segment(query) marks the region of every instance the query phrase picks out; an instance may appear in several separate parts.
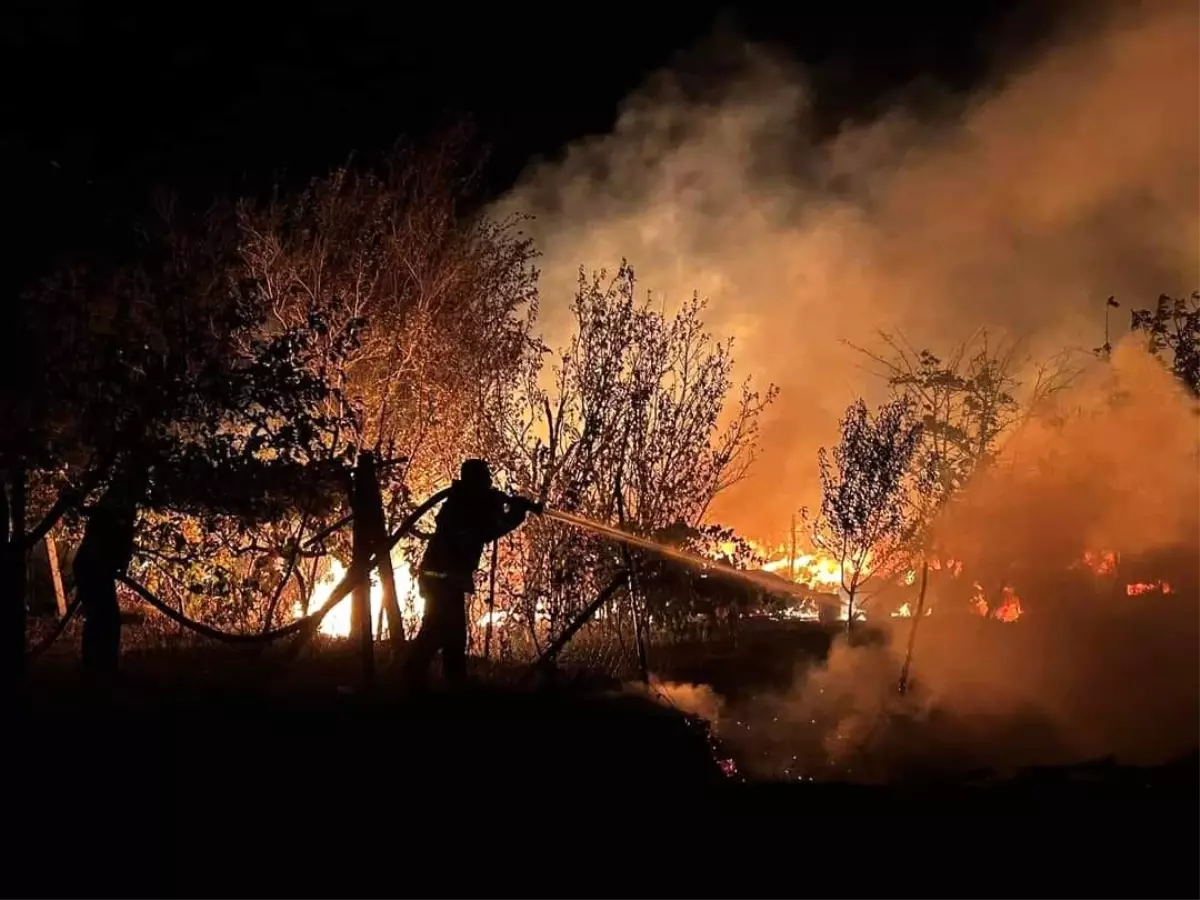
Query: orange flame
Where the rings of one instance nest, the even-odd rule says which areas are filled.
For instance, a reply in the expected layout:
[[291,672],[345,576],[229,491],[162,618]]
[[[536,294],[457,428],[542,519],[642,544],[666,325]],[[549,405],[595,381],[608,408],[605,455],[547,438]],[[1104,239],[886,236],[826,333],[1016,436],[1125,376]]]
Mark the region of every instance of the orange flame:
[[1015,622],[1020,618],[1022,611],[1020,599],[1013,588],[1005,585],[1002,595],[1003,599],[1000,605],[994,612],[994,618],[1007,623]]
[[1083,553],[1082,563],[1096,575],[1110,575],[1115,572],[1117,563],[1116,553],[1110,550],[1098,551],[1087,550]]
[[974,582],[975,592],[970,602],[980,616],[993,618],[1004,623],[1016,622],[1022,616],[1022,610],[1020,598],[1012,586],[1006,585],[1002,588],[1001,601],[993,610],[986,598],[986,594],[983,587],[979,582]]
[[1167,595],[1172,593],[1172,586],[1167,582],[1159,580],[1151,583],[1132,583],[1126,585],[1126,594],[1131,597],[1158,592]]

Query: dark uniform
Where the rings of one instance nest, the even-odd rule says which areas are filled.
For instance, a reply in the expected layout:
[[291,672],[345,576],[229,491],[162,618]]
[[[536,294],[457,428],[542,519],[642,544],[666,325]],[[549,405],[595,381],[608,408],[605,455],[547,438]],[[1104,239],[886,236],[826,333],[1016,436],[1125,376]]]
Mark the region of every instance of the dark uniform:
[[82,639],[82,662],[87,669],[101,673],[115,673],[119,663],[121,625],[115,578],[126,571],[134,553],[137,506],[144,482],[144,475],[125,473],[104,494],[90,515],[82,541],[72,564],[77,594],[85,617]]
[[417,570],[419,590],[425,605],[421,627],[409,650],[404,672],[410,680],[423,678],[437,650],[442,650],[443,671],[448,684],[460,685],[466,678],[467,595],[475,591],[474,576],[486,545],[511,532],[523,523],[529,511],[538,508],[528,500],[508,495],[492,487],[490,470],[482,460],[468,460],[463,464],[459,480],[454,482],[436,518],[436,525]]

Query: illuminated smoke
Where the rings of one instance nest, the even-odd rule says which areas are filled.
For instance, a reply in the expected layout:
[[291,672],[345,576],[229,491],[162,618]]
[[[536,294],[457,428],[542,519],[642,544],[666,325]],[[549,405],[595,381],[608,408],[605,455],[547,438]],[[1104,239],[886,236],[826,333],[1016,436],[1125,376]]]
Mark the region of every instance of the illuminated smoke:
[[1125,306],[1113,319],[1122,328],[1129,305],[1196,289],[1200,242],[1197,216],[1200,14],[1191,0],[1086,5],[1087,16],[1065,25],[1033,56],[999,71],[971,97],[948,97],[937,110],[901,103],[869,124],[847,127],[830,140],[813,137],[805,75],[759,46],[736,42],[741,72],[697,100],[666,70],[625,101],[613,133],[578,142],[559,160],[533,166],[499,207],[537,214],[531,230],[543,250],[543,322],[552,344],[563,336],[577,266],[611,268],[628,256],[644,285],[670,305],[697,291],[712,298],[711,323],[719,333],[736,335],[742,371],[784,389],[765,425],[765,452],[755,475],[716,503],[713,516],[752,534],[774,534],[797,507],[812,500],[815,448],[834,439],[837,419],[852,398],[880,390],[841,339],[869,342],[876,329],[902,327],[916,342],[943,345],[984,326],[1031,338],[1033,348],[1094,347],[1103,341],[1103,299],[1115,293]]

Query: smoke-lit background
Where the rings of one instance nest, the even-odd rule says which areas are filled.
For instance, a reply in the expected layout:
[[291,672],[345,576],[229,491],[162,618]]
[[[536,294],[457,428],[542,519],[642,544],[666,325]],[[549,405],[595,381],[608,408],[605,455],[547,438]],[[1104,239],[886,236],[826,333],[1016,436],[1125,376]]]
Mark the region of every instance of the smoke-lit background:
[[[628,97],[613,132],[576,142],[559,159],[532,165],[498,209],[535,214],[530,230],[542,251],[542,325],[552,345],[566,330],[577,267],[615,269],[624,256],[635,266],[643,287],[669,306],[697,291],[711,300],[709,321],[717,336],[734,335],[742,373],[783,389],[765,424],[763,455],[751,478],[717,501],[712,515],[754,535],[777,535],[797,507],[813,500],[815,449],[833,440],[837,420],[850,399],[880,389],[843,340],[869,345],[878,329],[903,329],[914,343],[942,350],[983,326],[1026,340],[1033,354],[1069,348],[1089,350],[1103,343],[1104,299],[1114,293],[1124,307],[1113,315],[1114,332],[1124,331],[1129,305],[1151,305],[1159,293],[1195,290],[1200,242],[1197,111],[1200,95],[1194,70],[1200,47],[1200,14],[1193,2],[1162,2],[1081,6],[1037,46],[998,54],[995,72],[967,97],[922,86],[871,121],[818,140],[805,73],[771,50],[722,31]],[[716,59],[726,77],[718,84],[691,74]]]
[[[711,299],[709,322],[717,336],[734,335],[741,373],[783,389],[767,417],[760,460],[748,479],[717,500],[711,515],[759,539],[778,538],[795,509],[816,500],[816,448],[835,442],[837,419],[855,396],[880,397],[885,387],[847,342],[872,347],[880,330],[902,330],[913,345],[944,352],[983,327],[1035,360],[1074,351],[1080,374],[1054,403],[1087,413],[1062,432],[1032,421],[1007,442],[1010,467],[973,485],[941,530],[978,567],[1017,565],[1044,612],[1074,589],[1061,581],[1082,547],[1120,546],[1130,555],[1157,555],[1185,582],[1200,570],[1197,408],[1135,341],[1122,342],[1130,307],[1152,306],[1159,293],[1186,294],[1200,286],[1200,92],[1194,66],[1200,55],[1200,11],[1186,1],[1082,6],[1039,45],[997,55],[993,75],[970,96],[921,87],[873,120],[818,139],[806,74],[765,47],[722,32],[628,98],[613,133],[575,143],[561,158],[531,167],[499,207],[536,215],[530,227],[542,251],[542,323],[550,343],[566,333],[576,270],[632,262],[644,287],[668,308],[696,291]],[[825,668],[798,674],[790,689],[736,704],[704,687],[667,685],[674,700],[714,720],[742,753],[770,773],[829,764],[877,775],[914,762],[995,765],[1105,756],[1158,760],[1195,745],[1200,624],[1194,596],[1183,605],[1117,595],[1028,621],[1000,641],[969,623],[928,623],[916,659],[921,690],[900,704],[894,686],[907,624],[883,647],[851,648],[838,641]],[[1113,365],[1097,365],[1090,352],[1104,342],[1105,299],[1114,294],[1122,306],[1112,311]],[[699,87],[689,73],[717,57],[728,77]],[[920,724],[920,750],[905,750],[905,727]],[[1130,402],[1110,409],[1114,385]]]

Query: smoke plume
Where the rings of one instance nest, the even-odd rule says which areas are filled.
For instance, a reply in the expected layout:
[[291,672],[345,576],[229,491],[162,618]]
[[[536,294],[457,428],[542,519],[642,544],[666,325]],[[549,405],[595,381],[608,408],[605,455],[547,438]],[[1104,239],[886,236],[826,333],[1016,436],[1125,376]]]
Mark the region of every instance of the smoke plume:
[[542,323],[552,344],[563,338],[577,267],[614,268],[624,256],[634,265],[644,286],[669,307],[696,291],[711,299],[710,323],[718,334],[736,336],[743,374],[781,385],[781,397],[765,422],[763,453],[755,474],[720,499],[713,516],[756,536],[776,534],[799,505],[812,501],[815,448],[834,439],[837,420],[849,401],[880,389],[842,340],[869,344],[876,330],[901,328],[915,344],[942,347],[983,326],[1032,340],[1034,347],[1096,346],[1103,342],[1104,299],[1114,293],[1126,308],[1196,287],[1200,245],[1198,141],[1200,14],[1191,0],[1115,4],[1065,25],[1038,52],[1001,70],[971,96],[947,96],[938,104],[902,103],[869,123],[848,126],[832,137],[817,137],[804,73],[767,48],[727,38],[720,46],[738,74],[700,91],[676,72],[664,70],[625,102],[612,133],[576,143],[560,159],[532,166],[500,207],[535,214],[532,232],[543,251]]
[[[936,550],[964,562],[962,576],[934,573],[915,649],[912,692],[900,697],[897,682],[913,620],[894,620],[881,642],[835,643],[826,662],[799,670],[790,689],[761,693],[748,702],[727,703],[703,694],[704,707],[745,767],[755,775],[876,779],[1109,758],[1132,763],[1157,763],[1194,750],[1200,742],[1200,406],[1132,337],[1116,347],[1109,365],[1096,367],[1055,399],[1058,411],[1031,421],[1012,438],[996,462],[973,480],[935,528]],[[964,600],[973,580],[1015,588],[1023,610],[1012,625],[971,614]],[[1085,551],[1103,552],[1119,547],[1114,571],[1099,575],[1085,564]],[[875,594],[883,618],[905,598],[914,607],[911,586],[907,596]],[[1132,596],[1126,585],[1162,581],[1171,589]]]

